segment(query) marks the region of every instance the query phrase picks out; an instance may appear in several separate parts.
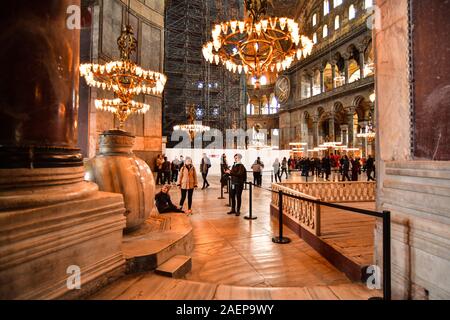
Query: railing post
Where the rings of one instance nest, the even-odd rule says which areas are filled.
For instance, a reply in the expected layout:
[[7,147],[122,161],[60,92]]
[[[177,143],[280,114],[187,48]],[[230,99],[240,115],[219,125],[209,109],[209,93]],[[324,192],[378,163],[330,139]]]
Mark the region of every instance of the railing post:
[[249,187],[249,215],[244,217],[244,219],[249,220],[256,220],[257,218],[258,217],[254,217],[252,213],[252,200],[253,196],[252,193],[253,187],[251,183],[248,183]]
[[231,179],[229,176],[227,184],[228,188],[228,200],[229,200],[227,205],[225,206],[231,207],[231,201],[232,203],[231,198]]
[[273,242],[279,244],[287,244],[291,242],[291,239],[287,238],[288,237],[283,237],[283,193],[281,189],[279,192],[279,236],[272,239]]
[[274,170],[272,170],[271,173],[271,183],[274,183]]
[[388,301],[391,300],[391,211],[383,211],[384,216],[383,217],[383,294],[384,300]]
[[221,177],[220,184],[221,193],[220,197],[217,198],[220,199],[225,199],[224,194],[224,190],[223,192],[224,185],[222,183],[222,178],[224,177]]

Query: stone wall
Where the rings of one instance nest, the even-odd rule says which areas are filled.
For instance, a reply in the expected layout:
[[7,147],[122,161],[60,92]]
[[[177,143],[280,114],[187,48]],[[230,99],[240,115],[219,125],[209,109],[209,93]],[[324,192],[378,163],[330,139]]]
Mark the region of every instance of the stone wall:
[[[408,0],[380,0],[376,2],[380,9],[381,29],[374,30],[377,78],[376,85],[378,116],[378,149],[377,158],[378,180],[377,205],[379,210],[390,210],[392,214],[392,277],[393,299],[450,299],[450,278],[448,274],[450,267],[450,161],[416,161],[413,155],[412,138],[414,127],[411,115],[413,109],[410,98],[410,74],[409,57],[410,49]],[[378,264],[381,265],[382,235],[381,223],[377,223],[376,233],[376,255]],[[417,23],[430,23],[424,19]],[[433,52],[432,45],[426,49]]]

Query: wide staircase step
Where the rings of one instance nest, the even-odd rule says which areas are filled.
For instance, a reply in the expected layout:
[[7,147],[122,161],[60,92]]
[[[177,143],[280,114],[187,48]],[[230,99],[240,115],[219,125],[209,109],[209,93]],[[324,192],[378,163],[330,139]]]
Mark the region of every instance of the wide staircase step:
[[187,273],[191,271],[192,267],[192,257],[182,255],[178,255],[173,257],[158,267],[155,271],[156,274],[167,277],[178,279],[183,278]]
[[160,276],[153,273],[130,275],[110,285],[89,298],[92,300],[367,300],[372,297],[381,297],[383,293],[379,290],[371,290],[362,284],[356,283],[328,286],[288,287],[243,287],[220,284],[205,283],[180,279],[176,279]]

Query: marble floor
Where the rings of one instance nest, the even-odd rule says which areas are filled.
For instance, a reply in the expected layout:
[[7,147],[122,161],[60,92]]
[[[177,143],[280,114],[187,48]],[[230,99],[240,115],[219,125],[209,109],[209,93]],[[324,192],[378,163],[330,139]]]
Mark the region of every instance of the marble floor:
[[[187,274],[184,280],[171,280],[171,286],[181,287],[193,294],[184,298],[201,299],[217,298],[209,293],[221,294],[219,298],[244,298],[264,296],[276,299],[290,298],[297,299],[344,299],[348,290],[347,298],[352,299],[364,298],[375,294],[360,284],[352,283],[347,277],[289,229],[285,228],[285,236],[292,238],[292,243],[283,245],[272,243],[272,237],[278,234],[278,224],[269,216],[270,192],[255,187],[253,194],[253,214],[258,217],[257,220],[251,221],[243,219],[248,211],[248,191],[244,191],[242,213],[240,217],[225,214],[229,210],[228,199],[219,200],[220,192],[218,177],[210,177],[211,187],[205,190],[196,190],[194,194],[193,214],[191,220],[195,245],[192,254],[192,271]],[[161,278],[149,272],[149,274],[131,276],[93,297],[99,299],[132,299],[136,298],[149,299],[170,298],[161,291],[155,291],[154,286]],[[171,191],[172,200],[177,204],[180,196],[175,186]],[[264,187],[270,187],[270,176],[264,180]],[[286,291],[290,287],[293,291]],[[146,285],[153,282],[152,286]]]

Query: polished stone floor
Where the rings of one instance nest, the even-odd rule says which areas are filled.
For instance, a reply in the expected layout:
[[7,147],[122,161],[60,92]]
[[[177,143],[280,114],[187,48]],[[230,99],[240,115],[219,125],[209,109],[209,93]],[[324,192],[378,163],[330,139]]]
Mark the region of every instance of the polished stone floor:
[[[226,215],[228,199],[219,200],[220,192],[218,177],[210,177],[211,187],[205,190],[196,190],[194,194],[193,214],[190,218],[192,223],[195,246],[191,254],[193,267],[183,280],[166,279],[150,273],[130,276],[92,298],[99,299],[210,299],[251,299],[255,298],[286,299],[364,299],[375,294],[360,284],[352,283],[347,277],[289,229],[285,228],[285,235],[293,240],[290,244],[280,245],[272,242],[272,237],[278,234],[278,223],[269,217],[270,193],[263,189],[255,188],[253,194],[253,214],[259,218],[253,221],[243,219],[248,211],[248,190],[244,192],[242,216]],[[172,200],[177,203],[180,196],[175,186],[171,191]],[[262,186],[270,188],[270,177],[266,177]],[[163,283],[167,284],[172,290],[167,291]],[[178,289],[181,296],[174,295]]]

